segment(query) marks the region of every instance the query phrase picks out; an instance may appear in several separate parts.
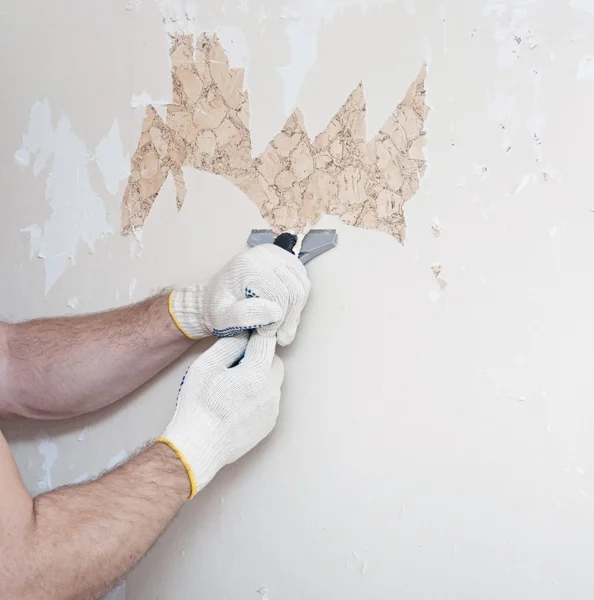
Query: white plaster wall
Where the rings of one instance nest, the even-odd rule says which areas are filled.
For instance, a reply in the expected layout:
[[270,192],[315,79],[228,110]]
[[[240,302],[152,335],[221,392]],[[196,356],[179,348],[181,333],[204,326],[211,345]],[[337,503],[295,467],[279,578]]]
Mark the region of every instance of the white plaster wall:
[[[594,553],[594,338],[594,211],[592,161],[594,81],[588,57],[594,54],[594,5],[588,1],[401,2],[232,2],[201,2],[189,22],[169,19],[168,27],[210,31],[223,27],[241,30],[249,58],[249,90],[256,152],[282,127],[289,99],[296,96],[312,135],[321,129],[361,78],[365,84],[370,137],[401,98],[424,58],[429,60],[428,172],[417,195],[405,205],[408,239],[404,248],[387,235],[342,226],[330,218],[320,223],[339,229],[339,248],[309,264],[313,290],[296,343],[282,352],[287,374],[279,424],[268,440],[237,464],[224,470],[182,513],[126,581],[126,599],[408,599],[587,599],[594,593],[591,557]],[[47,98],[55,122],[64,113],[91,154],[117,118],[125,154],[135,149],[143,110],[130,108],[131,97],[145,90],[156,100],[170,95],[166,39],[161,15],[170,17],[177,3],[164,1],[88,3],[66,0],[58,4],[1,2],[0,18],[4,90],[1,135],[0,314],[7,318],[79,313],[121,305],[170,284],[204,278],[242,247],[251,227],[265,226],[247,197],[222,178],[188,170],[188,198],[181,214],[176,214],[172,181],[167,181],[147,221],[140,246],[117,234],[122,184],[113,196],[93,161],[88,164],[89,181],[103,201],[113,233],[96,242],[94,252],[81,242],[73,263],[45,296],[46,261],[30,255],[29,235],[20,230],[52,218],[45,192],[50,166],[37,176],[15,161],[33,104]],[[178,380],[193,356],[188,355],[121,404],[66,423],[2,423],[29,490],[58,485],[95,473],[162,431],[173,411]],[[440,262],[448,286],[442,293],[429,267]],[[435,222],[442,226],[439,238],[431,233]]]

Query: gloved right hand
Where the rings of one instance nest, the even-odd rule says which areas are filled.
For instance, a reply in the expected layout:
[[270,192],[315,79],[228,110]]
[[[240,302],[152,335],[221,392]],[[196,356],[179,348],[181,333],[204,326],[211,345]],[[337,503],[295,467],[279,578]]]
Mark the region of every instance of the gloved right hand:
[[[254,447],[271,432],[276,422],[279,410],[280,394],[284,373],[282,361],[275,355],[276,339],[263,336],[256,332],[250,334],[246,332],[236,337],[219,340],[192,364],[182,381],[178,395],[176,411],[171,422],[157,442],[163,442],[172,448],[186,468],[191,484],[190,498],[210,482],[217,472],[224,466],[234,462]],[[237,366],[231,366],[241,359]]]
[[187,286],[174,289],[169,298],[169,311],[178,328],[188,337],[196,339],[212,335],[219,337],[230,337],[247,330],[257,329],[263,336],[276,337],[281,346],[288,345],[295,336],[301,313],[306,303],[311,288],[304,265],[292,253],[272,244],[265,244],[247,250],[237,255],[218,272],[211,280],[204,284]]

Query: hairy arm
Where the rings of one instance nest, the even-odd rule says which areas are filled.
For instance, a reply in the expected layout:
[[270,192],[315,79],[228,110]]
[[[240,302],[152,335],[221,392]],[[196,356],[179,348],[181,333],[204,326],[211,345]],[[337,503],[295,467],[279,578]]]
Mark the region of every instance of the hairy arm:
[[0,418],[23,417],[43,419],[64,418],[97,410],[123,397],[148,380],[173,361],[192,345],[193,341],[184,336],[171,318],[168,308],[168,294],[147,299],[137,304],[106,312],[80,316],[44,319],[12,324],[0,323]]
[[113,587],[151,546],[190,495],[190,485],[185,468],[170,448],[160,443],[152,445],[128,462],[96,480],[79,485],[61,488],[31,499],[22,482],[6,441],[0,432],[0,576],[0,588],[4,600],[53,600],[98,599]]

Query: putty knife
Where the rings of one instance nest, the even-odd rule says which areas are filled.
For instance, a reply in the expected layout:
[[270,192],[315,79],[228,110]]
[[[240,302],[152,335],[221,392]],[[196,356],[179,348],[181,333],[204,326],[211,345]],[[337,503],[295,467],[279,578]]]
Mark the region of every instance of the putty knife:
[[[304,265],[314,258],[335,247],[338,241],[338,236],[336,230],[332,229],[321,229],[319,230],[311,230],[303,237],[301,247],[298,254],[299,259]],[[290,233],[283,233],[279,235],[270,230],[260,229],[256,229],[251,232],[247,242],[249,246],[256,246],[261,244],[272,243],[292,253],[298,240],[298,236]]]

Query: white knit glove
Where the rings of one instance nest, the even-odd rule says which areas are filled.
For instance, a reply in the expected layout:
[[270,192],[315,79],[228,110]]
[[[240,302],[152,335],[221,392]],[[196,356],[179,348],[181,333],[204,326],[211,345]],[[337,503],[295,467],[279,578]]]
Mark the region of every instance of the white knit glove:
[[[284,371],[282,362],[275,354],[276,341],[274,337],[264,337],[255,332],[251,336],[246,332],[232,338],[219,340],[192,364],[181,383],[174,416],[164,433],[157,441],[165,443],[173,449],[186,468],[191,484],[190,498],[210,482],[217,472],[224,466],[234,462],[254,447],[271,432],[277,420]],[[230,366],[241,360],[237,366]]]
[[257,328],[262,335],[270,337],[276,336],[280,345],[287,345],[294,339],[301,313],[306,303],[310,288],[310,283],[304,266],[292,253],[271,244],[265,244],[250,249],[236,256],[206,284],[177,288],[170,294],[169,311],[178,328],[188,337],[195,339],[213,335],[220,337],[234,336],[243,331]]

